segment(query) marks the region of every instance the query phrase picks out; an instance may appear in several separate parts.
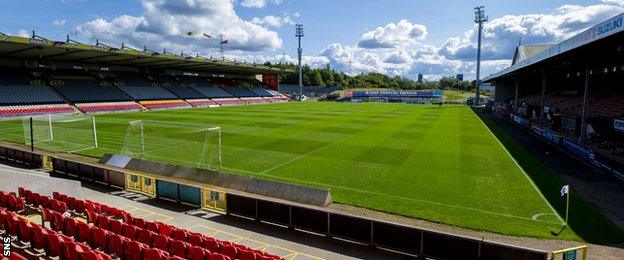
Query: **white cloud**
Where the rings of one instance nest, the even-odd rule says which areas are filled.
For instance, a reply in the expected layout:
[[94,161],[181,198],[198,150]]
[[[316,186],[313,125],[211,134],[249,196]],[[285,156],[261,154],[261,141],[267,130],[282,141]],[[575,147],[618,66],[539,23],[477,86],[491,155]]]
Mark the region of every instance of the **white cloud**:
[[[363,34],[355,46],[334,43],[327,46],[319,55],[328,58],[333,67],[354,74],[371,71],[414,78],[420,73],[431,79],[463,73],[468,80],[475,78],[476,42],[476,26],[467,29],[464,34],[448,38],[440,46],[423,43],[427,36],[426,26],[411,23],[404,19],[369,31]],[[575,35],[585,29],[624,11],[624,0],[604,0],[597,4],[585,6],[573,5],[564,5],[549,13],[518,15],[507,15],[492,19],[484,25],[482,53],[482,77],[509,67],[519,36],[524,44],[533,44],[556,43]]]
[[[218,48],[219,43],[216,39],[220,33],[229,41],[228,47],[232,50],[255,51],[271,51],[281,48],[283,43],[277,33],[253,22],[242,19],[236,14],[232,0],[177,0],[173,1],[153,0],[142,0],[144,12],[141,16],[122,15],[109,20],[100,18],[77,26],[78,33],[91,39],[97,38],[113,43],[122,41],[135,47],[147,44],[148,48],[159,50],[166,48],[193,53],[202,50]],[[210,35],[214,38],[210,40],[202,35],[205,33]],[[191,36],[186,34],[192,32]]]
[[[266,7],[269,1],[265,0],[244,0],[241,2],[241,6],[249,8],[262,8]],[[271,3],[278,5],[280,4],[284,1],[280,0],[270,0]]]
[[16,36],[23,37],[31,37],[30,33],[29,31],[24,29],[20,29],[16,34]]
[[269,15],[262,18],[254,17],[251,21],[251,23],[257,24],[262,26],[266,26],[275,27],[275,28],[280,27],[283,25],[294,25],[294,23],[289,16],[280,17],[272,15]]
[[56,26],[60,27],[65,25],[66,23],[66,21],[64,20],[55,20],[54,22],[53,20],[53,25]]
[[[487,60],[494,59],[511,59],[520,36],[524,44],[534,44],[557,43],[574,35],[589,27],[620,13],[624,11],[622,1],[615,1],[609,0],[599,4],[587,6],[571,5],[563,5],[551,13],[542,14],[508,15],[493,19],[485,24],[483,30],[483,42],[482,46],[483,58]],[[464,37],[449,38],[442,46],[440,54],[452,59],[458,59],[468,61],[476,58],[476,26],[466,32]]]
[[414,24],[404,19],[396,23],[391,23],[383,27],[378,27],[375,29],[367,32],[362,35],[358,45],[359,47],[372,49],[381,48],[395,48],[408,45],[415,42],[424,40],[428,34],[427,29],[424,25],[418,24]]

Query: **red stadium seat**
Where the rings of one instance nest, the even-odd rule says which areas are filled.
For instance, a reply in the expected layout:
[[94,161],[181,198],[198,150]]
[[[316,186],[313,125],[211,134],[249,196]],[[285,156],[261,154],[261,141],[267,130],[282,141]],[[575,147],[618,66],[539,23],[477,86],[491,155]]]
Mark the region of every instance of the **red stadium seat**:
[[107,239],[107,243],[106,252],[113,254],[119,257],[123,256],[123,244],[124,242],[121,236],[117,234],[109,233],[108,232]]
[[191,245],[200,247],[203,245],[204,241],[203,235],[195,233],[192,233],[188,235],[188,241]]
[[151,222],[151,221],[146,223],[146,228],[151,231],[157,233],[160,231],[157,223],[155,222]]
[[144,244],[151,245],[152,243],[152,237],[156,234],[146,229],[139,229],[138,232],[138,238],[137,240]]
[[129,224],[123,223],[122,226],[122,235],[132,240],[136,240],[136,227],[133,227],[135,226]]
[[174,255],[184,258],[186,257],[187,244],[185,242],[178,240],[172,240],[170,243],[170,248],[169,252],[170,252]]
[[161,260],[166,258],[170,255],[168,253],[162,250],[155,248],[148,248],[144,250],[144,256],[146,260]]
[[47,230],[42,227],[37,225],[33,227],[33,237],[31,241],[31,246],[36,249],[45,249],[46,245],[46,239],[48,232]]
[[134,218],[133,224],[137,227],[141,229],[144,229],[146,226],[146,221],[144,219],[138,218]]
[[5,226],[6,230],[5,231],[11,236],[17,236],[18,234],[18,228],[19,218],[16,216],[12,214],[9,214],[5,220]]
[[256,255],[253,251],[249,250],[240,250],[239,255],[240,260],[254,260],[256,259]]
[[76,235],[77,223],[78,225],[77,220],[76,220],[72,218],[65,218],[64,220],[63,229],[63,233],[68,236],[75,237]]
[[110,227],[110,231],[116,234],[122,234],[122,225],[123,223],[119,221],[113,220],[112,222],[111,220],[109,227]]
[[180,229],[175,228],[173,232],[173,238],[177,240],[186,241],[188,233],[186,230]]
[[85,242],[89,241],[90,237],[91,230],[92,226],[87,223],[80,221],[78,221],[77,228],[77,240],[81,242]]
[[210,237],[204,237],[204,247],[212,252],[218,252],[219,247],[218,243],[214,238]]
[[33,226],[29,221],[24,219],[18,218],[18,223],[17,221],[18,227],[18,238],[22,241],[27,242],[32,240],[33,236]]
[[153,246],[159,249],[167,251],[168,250],[169,242],[170,239],[168,237],[161,234],[159,234],[154,237],[153,238]]
[[51,232],[47,234],[46,239],[46,255],[52,257],[59,256],[61,251],[61,244],[62,240],[60,236],[57,234]]
[[189,250],[188,255],[188,259],[193,260],[204,260],[210,253],[209,251],[205,249],[198,246],[192,246]]
[[221,253],[233,259],[237,259],[237,253],[238,255],[237,248],[230,244],[223,244],[221,248]]
[[96,227],[91,229],[90,240],[91,244],[94,248],[105,249],[106,245],[107,231],[101,228]]
[[136,241],[129,241],[126,245],[124,252],[124,259],[127,260],[141,260],[143,256],[143,252],[142,251],[143,249],[142,244]]
[[159,228],[159,232],[158,233],[162,235],[169,236],[171,235],[173,231],[173,227],[171,227],[171,226],[161,222],[156,222]]
[[230,258],[222,254],[218,253],[215,253],[213,251],[208,259],[211,260],[229,260]]
[[96,226],[100,227],[101,228],[107,230],[109,230],[109,218],[103,215],[98,215],[96,221]]

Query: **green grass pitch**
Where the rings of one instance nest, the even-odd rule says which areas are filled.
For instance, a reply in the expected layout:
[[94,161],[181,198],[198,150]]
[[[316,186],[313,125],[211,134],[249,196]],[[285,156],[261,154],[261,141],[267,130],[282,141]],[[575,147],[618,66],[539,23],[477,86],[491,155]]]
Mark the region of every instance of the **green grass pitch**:
[[[563,182],[545,169],[539,168],[527,175],[523,168],[533,170],[534,162],[523,162],[531,155],[518,150],[512,152],[522,164],[522,168],[475,113],[468,106],[436,106],[378,103],[332,103],[319,102],[274,104],[204,109],[194,109],[96,115],[100,149],[81,152],[88,155],[100,156],[105,152],[118,153],[122,145],[128,121],[140,119],[221,126],[223,133],[223,169],[235,173],[286,182],[330,189],[335,202],[352,205],[469,228],[513,235],[553,238],[552,232],[559,232],[563,226],[561,220],[539,190],[543,190],[560,215],[564,214],[560,207],[566,202],[555,195]],[[622,231],[580,199],[576,200],[587,207],[582,216],[588,216],[583,226],[600,234],[579,233],[575,227],[565,229],[557,238],[577,240],[608,241],[623,239]],[[22,142],[23,137],[21,123],[1,122],[2,138]],[[169,147],[181,155],[188,151]]]

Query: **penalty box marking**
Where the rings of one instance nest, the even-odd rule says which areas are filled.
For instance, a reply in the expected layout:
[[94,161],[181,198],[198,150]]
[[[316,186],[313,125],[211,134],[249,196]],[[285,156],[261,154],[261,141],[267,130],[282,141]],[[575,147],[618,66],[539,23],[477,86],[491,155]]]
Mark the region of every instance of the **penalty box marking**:
[[[554,224],[560,224],[549,221],[539,220],[534,220],[531,218],[502,213],[494,212],[461,206],[425,200],[406,197],[364,190],[346,187],[320,182],[302,180],[298,179],[279,176],[269,174],[271,177],[279,179],[297,182],[301,182],[314,185],[326,186],[327,187],[352,191],[375,195],[383,196],[391,198],[411,201],[445,207],[469,211],[477,212],[490,215],[494,215],[512,218],[532,221],[536,221]],[[256,173],[224,168],[226,169],[259,176],[260,174]]]
[[519,164],[507,149],[502,143],[487,126],[480,117],[473,112],[474,116],[476,116],[483,126],[497,142],[500,146],[506,153],[508,156],[521,171],[525,177],[531,184],[541,197],[545,203],[549,206],[551,210],[554,214],[559,220],[561,225],[566,223],[563,219],[545,197],[534,182],[526,172]]

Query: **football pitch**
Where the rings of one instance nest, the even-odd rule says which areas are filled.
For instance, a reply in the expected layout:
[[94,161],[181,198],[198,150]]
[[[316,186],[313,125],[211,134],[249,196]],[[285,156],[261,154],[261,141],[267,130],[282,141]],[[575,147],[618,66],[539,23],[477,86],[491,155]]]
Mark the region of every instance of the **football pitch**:
[[[543,196],[539,187],[475,113],[468,106],[438,106],[377,103],[288,103],[202,109],[192,109],[96,115],[99,148],[79,152],[86,155],[99,156],[106,152],[118,154],[122,146],[128,122],[134,120],[151,120],[217,126],[222,128],[222,169],[229,172],[285,182],[330,189],[334,202],[474,229],[512,235],[553,238],[552,232],[559,232],[563,226],[560,210],[566,200],[556,198],[560,182],[554,181],[552,186],[555,196]],[[1,138],[23,143],[22,122],[0,122]],[[604,222],[592,207],[591,220],[597,214],[599,224],[585,223],[598,232],[609,233],[613,225]],[[571,227],[558,234],[559,239],[583,239]],[[170,145],[169,150],[191,157],[190,151]],[[618,237],[622,231],[612,230]]]

